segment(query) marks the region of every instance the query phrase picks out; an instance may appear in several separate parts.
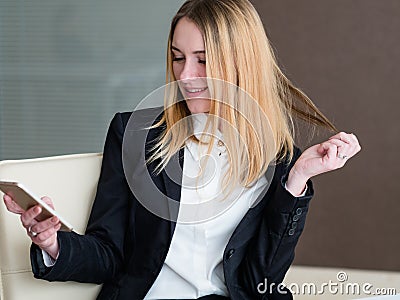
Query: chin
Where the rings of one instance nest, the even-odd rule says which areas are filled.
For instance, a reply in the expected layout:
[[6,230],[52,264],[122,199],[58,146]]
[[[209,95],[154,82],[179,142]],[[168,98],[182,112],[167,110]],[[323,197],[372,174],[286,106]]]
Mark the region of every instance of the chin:
[[207,113],[209,112],[210,108],[210,100],[208,99],[189,99],[185,101],[189,110],[192,114]]

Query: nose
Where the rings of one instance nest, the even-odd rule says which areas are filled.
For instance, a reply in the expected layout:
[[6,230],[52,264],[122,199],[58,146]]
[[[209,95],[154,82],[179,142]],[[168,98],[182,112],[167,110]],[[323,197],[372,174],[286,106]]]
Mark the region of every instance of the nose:
[[181,73],[180,76],[180,80],[185,83],[185,82],[189,82],[199,77],[199,73],[197,67],[196,69],[196,65],[189,60],[186,60]]

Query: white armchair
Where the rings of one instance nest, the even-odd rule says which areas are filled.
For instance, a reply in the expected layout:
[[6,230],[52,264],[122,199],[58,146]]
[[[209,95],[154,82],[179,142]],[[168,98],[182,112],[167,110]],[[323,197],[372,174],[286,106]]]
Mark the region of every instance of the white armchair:
[[[56,209],[73,225],[76,232],[83,233],[86,225],[97,185],[101,164],[102,154],[79,154],[53,157],[21,160],[5,161],[0,162],[0,180],[9,180],[20,181],[30,190],[39,196],[48,195],[53,199]],[[44,300],[83,299],[88,300],[95,299],[100,289],[100,285],[69,282],[50,282],[34,279],[29,259],[29,249],[30,241],[20,223],[19,217],[6,211],[5,205],[0,203],[0,300]],[[299,285],[312,283],[319,287],[330,280],[334,282],[338,273],[345,271],[349,276],[349,282],[361,284],[367,282],[372,284],[376,287],[398,287],[400,282],[400,272],[392,272],[299,266],[292,266],[285,279],[287,285],[295,283]],[[363,294],[359,295],[327,294],[312,296],[308,294],[295,295],[295,299],[347,299],[368,296]],[[399,299],[399,294],[392,299]],[[4,195],[0,193],[1,199]]]
[[[94,197],[100,172],[102,153],[93,153],[20,160],[0,161],[0,180],[17,181],[21,182],[30,190],[39,196],[49,195],[53,200],[56,210],[73,225],[76,232],[83,233],[85,229]],[[0,204],[0,300],[38,299],[42,300],[67,299],[95,299],[100,289],[100,285],[69,282],[49,282],[35,279],[32,274],[29,255],[30,240],[20,223],[19,217],[7,211],[4,204]],[[4,195],[0,192],[1,200]]]

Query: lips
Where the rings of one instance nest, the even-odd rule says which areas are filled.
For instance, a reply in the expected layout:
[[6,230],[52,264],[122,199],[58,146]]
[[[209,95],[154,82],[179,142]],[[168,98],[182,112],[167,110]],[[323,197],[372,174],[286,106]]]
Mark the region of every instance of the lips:
[[187,98],[197,98],[202,97],[203,93],[209,88],[207,87],[202,87],[204,88],[196,87],[197,88],[191,87],[192,88],[185,87],[183,90]]
[[206,87],[204,88],[185,88],[185,91],[188,93],[197,93],[205,91],[208,88]]

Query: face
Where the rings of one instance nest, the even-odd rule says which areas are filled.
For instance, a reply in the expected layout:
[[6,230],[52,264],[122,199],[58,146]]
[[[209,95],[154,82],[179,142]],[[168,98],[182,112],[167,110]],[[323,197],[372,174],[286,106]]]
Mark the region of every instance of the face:
[[172,46],[173,70],[176,79],[179,80],[179,85],[181,92],[185,99],[188,107],[192,114],[199,113],[205,113],[209,112],[211,103],[210,98],[209,91],[207,86],[206,73],[205,48],[202,34],[195,24],[185,17],[178,21],[173,35]]

